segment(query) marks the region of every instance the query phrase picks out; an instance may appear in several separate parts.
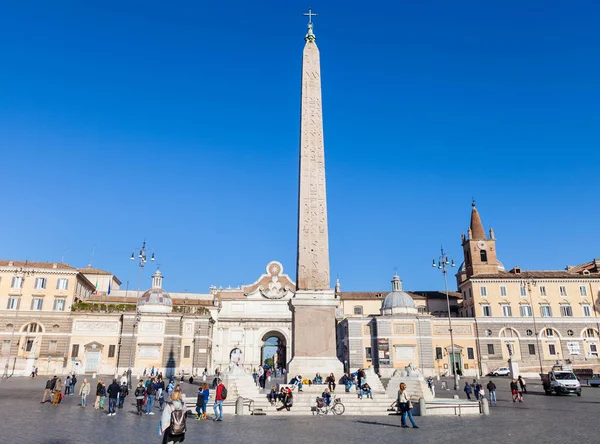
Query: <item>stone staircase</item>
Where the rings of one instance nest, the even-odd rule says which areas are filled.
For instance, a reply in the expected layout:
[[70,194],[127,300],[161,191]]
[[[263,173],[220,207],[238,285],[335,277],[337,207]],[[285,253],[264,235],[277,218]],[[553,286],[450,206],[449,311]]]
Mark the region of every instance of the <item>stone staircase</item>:
[[[353,387],[347,394],[343,386],[338,385],[335,392],[333,393],[332,398],[339,398],[344,405],[345,409],[344,415],[378,416],[390,414],[387,410],[391,405],[394,400],[388,397],[382,384],[378,377],[371,370],[371,374],[367,372],[367,381],[372,388],[373,395],[373,399],[364,398],[359,400],[357,390]],[[321,396],[327,385],[305,385],[302,392],[294,391],[294,402],[293,406],[289,412],[285,410],[277,411],[281,404],[271,405],[266,398],[266,393],[260,393],[258,398],[254,398],[254,414],[262,414],[274,416],[286,416],[313,415],[311,408],[316,405],[316,398]]]

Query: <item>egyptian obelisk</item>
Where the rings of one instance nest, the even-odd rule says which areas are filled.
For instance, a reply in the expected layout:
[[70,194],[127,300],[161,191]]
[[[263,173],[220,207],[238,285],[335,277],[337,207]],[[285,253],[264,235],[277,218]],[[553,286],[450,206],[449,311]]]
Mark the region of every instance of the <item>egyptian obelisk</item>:
[[337,375],[343,373],[343,366],[336,356],[336,336],[335,313],[338,303],[334,292],[330,287],[330,279],[324,149],[320,65],[320,59],[313,28],[312,18],[315,14],[309,9],[309,23],[303,52],[302,73],[299,186],[298,236],[296,291],[294,298],[290,302],[293,314],[293,323],[292,360],[289,365],[289,375],[311,375],[317,372],[324,374],[333,373]]

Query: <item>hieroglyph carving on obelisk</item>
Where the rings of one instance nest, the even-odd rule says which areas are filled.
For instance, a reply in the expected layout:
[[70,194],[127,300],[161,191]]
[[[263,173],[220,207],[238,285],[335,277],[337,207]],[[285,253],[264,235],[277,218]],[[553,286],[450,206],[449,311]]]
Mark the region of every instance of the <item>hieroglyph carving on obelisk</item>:
[[330,290],[330,285],[326,191],[325,178],[324,142],[323,134],[320,57],[312,27],[310,22],[303,54],[302,81],[300,153],[298,245],[297,270],[297,290]]

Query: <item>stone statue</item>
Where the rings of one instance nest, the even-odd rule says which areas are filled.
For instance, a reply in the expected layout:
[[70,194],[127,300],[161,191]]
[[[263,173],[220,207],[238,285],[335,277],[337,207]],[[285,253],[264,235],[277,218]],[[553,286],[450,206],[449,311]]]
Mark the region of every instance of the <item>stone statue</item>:
[[410,363],[406,368],[405,366],[406,376],[409,377],[421,377],[423,376],[422,371],[418,369],[414,363]]

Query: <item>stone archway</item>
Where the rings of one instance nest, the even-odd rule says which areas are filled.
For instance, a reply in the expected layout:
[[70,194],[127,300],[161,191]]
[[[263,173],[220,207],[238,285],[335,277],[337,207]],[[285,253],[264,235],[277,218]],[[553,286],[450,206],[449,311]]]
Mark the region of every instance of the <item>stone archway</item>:
[[272,330],[264,334],[261,339],[262,340],[261,353],[261,365],[265,366],[266,365],[273,366],[273,368],[278,369],[286,368],[288,360],[287,351],[287,341],[284,334],[276,330]]

